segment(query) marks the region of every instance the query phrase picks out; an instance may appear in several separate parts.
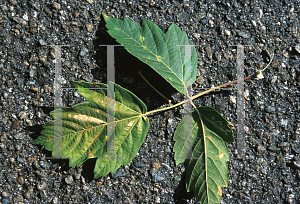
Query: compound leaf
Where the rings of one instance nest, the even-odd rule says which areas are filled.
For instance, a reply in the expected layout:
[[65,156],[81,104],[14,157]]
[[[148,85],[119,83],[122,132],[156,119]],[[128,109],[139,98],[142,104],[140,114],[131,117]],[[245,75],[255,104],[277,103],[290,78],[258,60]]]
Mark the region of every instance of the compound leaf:
[[[103,13],[103,16],[105,20],[108,31],[107,32],[121,44],[122,44],[127,51],[152,68],[181,93],[184,93],[184,87],[188,87],[194,83],[196,79],[197,69],[197,64],[198,60],[196,51],[194,46],[188,47],[192,50],[185,50],[185,45],[189,45],[189,41],[186,33],[173,23],[165,34],[163,32],[157,25],[155,25],[148,20],[143,20],[142,27],[135,22],[127,18],[122,20],[115,18],[110,18]],[[187,52],[191,52],[191,57],[187,58]],[[185,64],[191,64],[190,68]],[[182,46],[175,46],[180,45]]]
[[[105,88],[107,88],[107,84],[70,81],[72,85],[77,88],[98,88],[98,90],[82,89],[78,89],[78,92],[89,101],[69,107],[62,108],[62,135],[54,131],[54,121],[48,123],[44,125],[44,129],[39,137],[31,143],[42,145],[49,151],[53,151],[54,142],[53,137],[62,137],[62,157],[65,158],[69,157],[69,166],[77,166],[81,164],[89,158],[97,158],[94,173],[95,180],[100,177],[116,171],[122,164],[127,165],[136,155],[146,136],[149,126],[149,122],[148,117],[141,115],[147,111],[146,105],[136,96],[131,92],[120,86],[115,83],[115,135],[114,139],[115,149],[115,157],[107,160],[106,140],[107,130],[107,98]],[[54,110],[50,113],[54,117]]]
[[193,111],[191,116],[187,115],[181,120],[176,129],[174,135],[175,144],[173,150],[175,153],[175,157],[176,165],[185,161],[186,171],[187,176],[186,179],[186,187],[188,192],[193,191],[196,198],[201,204],[214,203],[220,203],[220,199],[222,194],[222,187],[227,187],[228,181],[228,172],[227,161],[229,161],[229,154],[227,146],[224,141],[229,142],[234,142],[233,133],[226,120],[214,109],[210,107],[200,107]]

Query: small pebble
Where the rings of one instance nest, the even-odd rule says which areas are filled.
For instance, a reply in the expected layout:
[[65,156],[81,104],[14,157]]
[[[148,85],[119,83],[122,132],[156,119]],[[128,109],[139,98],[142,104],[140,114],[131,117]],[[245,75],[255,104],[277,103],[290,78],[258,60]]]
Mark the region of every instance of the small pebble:
[[23,133],[18,133],[14,135],[14,138],[18,140],[23,138]]
[[24,183],[24,178],[22,176],[18,176],[17,178],[17,182],[21,185],[25,184]]
[[249,90],[247,88],[244,92],[244,98],[247,100],[251,100],[247,97],[249,97]]
[[160,168],[161,164],[159,163],[153,162],[152,165],[153,168],[158,169]]
[[82,48],[81,49],[79,55],[83,57],[90,51],[86,48],[84,47]]
[[155,168],[154,168],[150,170],[150,173],[152,178],[152,182],[157,183],[155,182],[159,182],[165,180],[165,177]]
[[59,201],[58,197],[54,197],[52,200],[52,204],[57,204]]
[[9,0],[9,2],[15,6],[17,3],[17,1],[15,0]]
[[231,32],[228,30],[224,30],[225,35],[230,36],[231,36]]
[[81,176],[81,174],[77,173],[76,172],[74,176],[76,180],[79,180]]
[[295,49],[300,55],[300,44],[296,44]]
[[276,153],[280,151],[280,148],[275,147],[277,146],[271,145],[268,147],[269,150]]
[[281,122],[282,127],[283,126],[287,126],[288,120],[286,119],[282,119]]
[[9,197],[9,193],[8,193],[5,191],[3,191],[2,194],[3,197]]
[[39,92],[39,88],[37,87],[32,87],[31,90],[35,92]]
[[202,76],[198,76],[200,77],[197,77],[196,81],[200,86],[204,81],[204,80]]
[[298,168],[300,168],[300,161],[293,161],[293,164]]
[[30,20],[29,19],[27,13],[25,13],[22,18],[26,21]]
[[13,17],[13,20],[18,23],[22,25],[26,25],[27,23],[25,20],[19,17]]
[[234,104],[236,104],[236,96],[230,96],[230,102]]
[[276,82],[277,78],[277,76],[273,76],[271,80],[271,82],[272,84]]
[[257,161],[257,162],[259,165],[263,163],[264,159],[263,158],[259,158]]
[[[42,45],[43,46],[48,44],[42,39],[39,40],[40,45]],[[44,86],[49,86],[47,85],[46,85]]]
[[256,21],[252,20],[251,21],[252,24],[255,28],[256,26]]
[[242,31],[239,31],[237,34],[241,37],[246,38],[250,38],[251,37],[250,33]]
[[73,177],[70,175],[69,175],[65,178],[65,182],[68,184],[72,184],[73,182]]
[[41,183],[37,184],[37,186],[38,190],[42,191],[42,190],[46,189],[47,185],[46,182],[42,181]]
[[206,54],[207,52],[207,57],[210,59],[212,59],[212,53],[210,45],[207,45],[205,48]]
[[54,9],[55,8],[57,10],[59,10],[61,7],[62,6],[58,3],[54,2],[52,5]]
[[88,32],[92,31],[93,27],[93,25],[91,24],[85,24],[86,28]]
[[262,153],[266,151],[265,147],[264,147],[260,145],[257,147],[257,151],[260,153]]
[[8,96],[8,93],[6,92],[4,92],[3,96],[6,100]]
[[198,39],[199,37],[200,39],[200,34],[198,33],[193,33],[193,37]]

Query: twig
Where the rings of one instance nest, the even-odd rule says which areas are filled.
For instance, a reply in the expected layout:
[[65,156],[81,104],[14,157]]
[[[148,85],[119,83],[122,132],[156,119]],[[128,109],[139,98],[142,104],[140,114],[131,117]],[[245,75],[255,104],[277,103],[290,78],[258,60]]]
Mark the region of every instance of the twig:
[[263,69],[258,71],[254,74],[243,79],[241,79],[230,82],[224,84],[210,89],[200,93],[194,96],[191,97],[190,98],[188,94],[188,99],[185,100],[169,107],[164,108],[156,110],[150,111],[142,115],[149,115],[158,112],[168,110],[183,104],[187,102],[191,102],[195,109],[195,105],[192,102],[192,100],[210,92],[220,88],[225,87],[229,85],[234,84],[240,81],[245,81],[250,79],[254,79],[256,78],[261,79],[262,75],[262,71],[264,71],[271,63],[274,57],[274,51],[273,49],[273,54],[271,59],[267,66]]

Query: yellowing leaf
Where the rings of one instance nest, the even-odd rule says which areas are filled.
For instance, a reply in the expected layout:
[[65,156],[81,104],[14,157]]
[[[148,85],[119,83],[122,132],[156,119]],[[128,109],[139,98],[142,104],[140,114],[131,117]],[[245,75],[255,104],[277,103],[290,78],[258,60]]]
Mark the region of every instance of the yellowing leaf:
[[[44,145],[46,150],[53,151],[54,137],[62,137],[62,142],[63,158],[70,157],[69,166],[77,166],[81,164],[86,160],[90,158],[97,158],[94,173],[94,179],[107,175],[109,172],[114,173],[122,164],[127,165],[137,153],[146,136],[149,126],[149,122],[148,117],[141,115],[146,112],[146,105],[137,97],[129,91],[116,84],[115,85],[115,134],[114,141],[116,158],[125,158],[123,159],[102,159],[107,156],[106,147],[107,133],[106,129],[107,124],[106,119],[107,115],[106,92],[101,89],[95,90],[83,89],[77,90],[81,95],[86,98],[89,102],[78,104],[70,108],[62,108],[62,136],[54,131],[54,121],[43,125],[44,129],[41,134],[32,144]],[[71,82],[74,87],[95,88],[107,88],[107,84],[96,84],[84,82]],[[50,114],[54,116],[54,110]]]

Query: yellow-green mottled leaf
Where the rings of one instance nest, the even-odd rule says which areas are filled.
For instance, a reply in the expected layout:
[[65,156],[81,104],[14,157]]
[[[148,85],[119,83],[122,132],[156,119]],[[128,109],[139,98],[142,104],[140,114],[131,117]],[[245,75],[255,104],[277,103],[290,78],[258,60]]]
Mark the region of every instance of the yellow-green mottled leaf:
[[[107,175],[109,172],[114,173],[122,164],[127,165],[136,155],[146,136],[149,126],[149,121],[147,117],[142,115],[147,109],[144,103],[136,96],[131,92],[120,86],[115,83],[115,135],[114,139],[115,147],[115,157],[125,159],[102,159],[108,155],[106,151],[107,119],[107,102],[106,91],[101,89],[96,90],[80,89],[77,91],[90,102],[78,104],[71,107],[66,107],[62,108],[62,135],[54,131],[54,121],[48,123],[43,126],[44,129],[39,137],[31,143],[45,146],[46,150],[53,151],[54,142],[53,137],[62,137],[62,157],[65,158],[69,157],[69,166],[76,166],[80,165],[89,158],[97,158],[94,173],[94,179]],[[85,82],[80,82],[70,81],[74,87],[94,88],[107,88],[106,84],[99,83],[97,84]],[[50,113],[54,117],[54,110]]]

